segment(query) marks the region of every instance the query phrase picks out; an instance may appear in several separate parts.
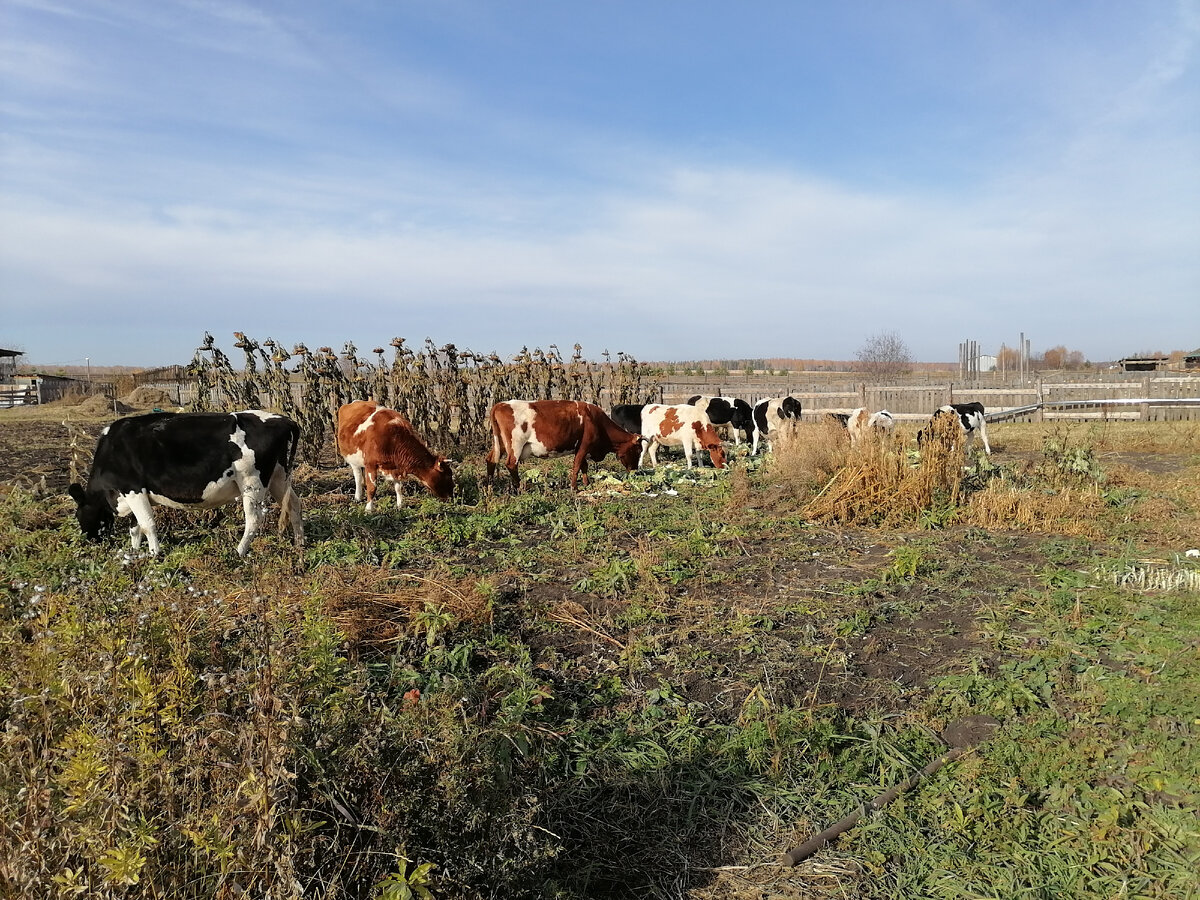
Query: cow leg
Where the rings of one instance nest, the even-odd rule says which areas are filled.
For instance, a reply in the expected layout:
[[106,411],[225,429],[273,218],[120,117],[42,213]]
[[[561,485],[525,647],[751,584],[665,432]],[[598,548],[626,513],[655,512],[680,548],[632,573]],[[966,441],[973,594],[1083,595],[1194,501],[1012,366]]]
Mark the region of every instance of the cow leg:
[[585,487],[589,486],[587,450],[594,437],[589,429],[585,427],[574,461],[570,479],[573,490],[578,490],[578,477],[582,473]]
[[526,444],[523,436],[519,434],[514,434],[508,444],[506,452],[506,460],[505,464],[509,471],[514,492],[519,492],[521,487],[518,469],[520,460],[525,456]]
[[366,493],[366,512],[372,512],[377,488],[378,469],[368,467],[365,471]]
[[393,478],[393,484],[396,500],[396,507],[399,511],[402,501],[402,479],[397,478]]
[[348,462],[350,467],[355,481],[355,501],[362,501],[364,494],[364,482],[363,465],[359,462]]
[[487,480],[490,484],[496,472],[501,454],[501,443],[498,435],[494,435],[491,449],[486,457]]
[[243,485],[242,496],[245,519],[245,526],[243,536],[237,547],[238,554],[243,557],[247,554],[253,537],[259,528],[261,515],[266,503],[267,489],[259,483]]
[[658,445],[657,441],[651,441],[647,449],[651,464],[651,468],[657,468],[657,451]]
[[290,521],[293,534],[294,544],[297,548],[304,546],[304,539],[301,504],[292,486],[290,474],[281,466],[277,466],[273,474],[268,487],[270,494],[280,505],[280,515],[278,530],[282,533]]
[[129,512],[133,514],[136,524],[130,528],[132,547],[135,551],[140,548],[142,535],[147,538],[148,552],[152,555],[157,555],[159,546],[150,498],[145,492],[137,492],[125,495],[122,499]]
[[691,442],[685,440],[682,444],[682,448],[685,456],[686,464],[686,468],[690,470],[693,466],[692,461],[692,456],[693,448]]
[[986,424],[982,419],[978,430],[984,445],[986,454],[990,456],[991,452],[986,430]]

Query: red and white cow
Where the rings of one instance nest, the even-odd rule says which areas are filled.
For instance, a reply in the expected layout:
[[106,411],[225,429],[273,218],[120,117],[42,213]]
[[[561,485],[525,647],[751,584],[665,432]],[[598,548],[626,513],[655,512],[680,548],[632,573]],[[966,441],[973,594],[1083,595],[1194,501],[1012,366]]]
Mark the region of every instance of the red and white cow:
[[656,453],[658,446],[678,446],[683,448],[688,468],[692,468],[692,453],[698,449],[707,450],[715,468],[725,468],[725,454],[719,437],[709,418],[699,407],[688,404],[676,405],[664,405],[652,404],[644,407],[642,414],[642,435],[649,440],[648,451],[652,466],[657,466]]
[[371,401],[356,401],[342,406],[338,411],[336,438],[338,451],[351,469],[355,480],[355,500],[363,499],[365,482],[366,510],[372,511],[378,480],[381,476],[393,482],[397,506],[401,505],[403,479],[410,477],[420,481],[440,500],[449,500],[453,492],[453,477],[448,459],[431,452],[401,413]]
[[583,472],[584,484],[588,484],[587,459],[598,462],[613,452],[629,472],[637,468],[642,441],[641,436],[621,429],[600,407],[581,401],[559,400],[524,401],[509,400],[496,403],[489,414],[493,435],[493,446],[486,459],[488,480],[492,479],[501,459],[505,458],[515,488],[519,488],[518,464],[531,456],[541,458],[559,454],[574,453],[574,463],[570,477],[572,488],[577,490],[579,473]]

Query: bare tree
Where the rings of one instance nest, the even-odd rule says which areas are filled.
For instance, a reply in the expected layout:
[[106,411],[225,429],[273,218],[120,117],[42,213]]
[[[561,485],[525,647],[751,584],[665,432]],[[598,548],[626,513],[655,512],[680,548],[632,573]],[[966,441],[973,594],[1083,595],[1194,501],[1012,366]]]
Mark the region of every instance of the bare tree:
[[877,379],[881,379],[910,373],[912,366],[912,356],[907,346],[896,331],[884,331],[872,335],[858,350],[854,367],[856,371]]

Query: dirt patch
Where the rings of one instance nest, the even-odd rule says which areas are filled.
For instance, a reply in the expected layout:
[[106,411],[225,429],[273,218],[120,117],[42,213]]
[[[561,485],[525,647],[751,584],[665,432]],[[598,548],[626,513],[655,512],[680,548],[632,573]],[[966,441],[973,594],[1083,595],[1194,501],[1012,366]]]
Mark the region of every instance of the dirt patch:
[[[70,481],[70,468],[72,455],[67,428],[61,422],[47,421],[22,421],[0,423],[0,483],[34,488],[44,477],[47,490],[53,493],[64,492]],[[85,442],[89,460],[95,442]],[[90,434],[97,434],[101,425],[87,428]]]

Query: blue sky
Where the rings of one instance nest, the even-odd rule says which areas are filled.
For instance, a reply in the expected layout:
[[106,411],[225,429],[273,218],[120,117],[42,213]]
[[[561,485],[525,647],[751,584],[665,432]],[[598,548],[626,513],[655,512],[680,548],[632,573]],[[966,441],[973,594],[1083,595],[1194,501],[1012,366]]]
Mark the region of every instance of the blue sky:
[[1200,0],[849,2],[337,2],[0,0],[0,346],[19,345],[33,362],[153,365],[187,360],[206,329],[228,350],[237,329],[263,340],[369,347],[399,336],[509,354],[522,346],[582,343],[588,356],[620,348],[642,359],[781,356],[849,359],[871,334],[896,330],[919,360],[951,360],[968,337],[992,352],[1025,331],[1036,351],[1062,343],[1098,361],[1144,350],[1200,347]]

